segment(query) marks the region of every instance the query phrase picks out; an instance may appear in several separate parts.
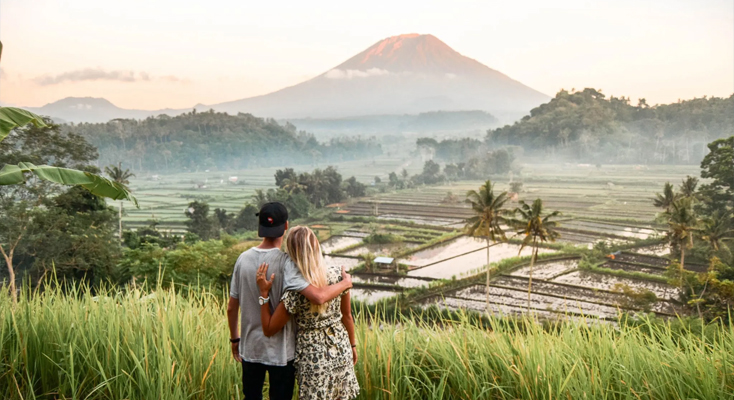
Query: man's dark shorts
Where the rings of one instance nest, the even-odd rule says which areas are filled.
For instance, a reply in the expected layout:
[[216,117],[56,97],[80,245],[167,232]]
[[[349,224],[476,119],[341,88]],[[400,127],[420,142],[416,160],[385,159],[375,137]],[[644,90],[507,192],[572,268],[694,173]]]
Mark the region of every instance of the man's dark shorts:
[[254,363],[242,361],[243,371],[242,381],[245,400],[261,400],[266,370],[269,376],[269,382],[270,386],[269,393],[270,400],[291,400],[293,396],[295,381],[295,369],[293,361],[288,362],[287,366],[270,366],[259,363]]

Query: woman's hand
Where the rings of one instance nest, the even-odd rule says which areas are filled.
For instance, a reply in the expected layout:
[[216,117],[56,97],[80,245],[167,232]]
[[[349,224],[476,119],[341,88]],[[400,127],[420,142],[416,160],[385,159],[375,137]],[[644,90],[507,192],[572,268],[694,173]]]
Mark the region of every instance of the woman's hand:
[[358,357],[356,347],[352,347],[353,365],[356,365],[358,360]]
[[262,297],[268,297],[268,294],[272,286],[274,280],[275,274],[271,274],[270,280],[267,279],[267,271],[269,266],[266,262],[260,265],[257,271],[256,279],[259,290]]

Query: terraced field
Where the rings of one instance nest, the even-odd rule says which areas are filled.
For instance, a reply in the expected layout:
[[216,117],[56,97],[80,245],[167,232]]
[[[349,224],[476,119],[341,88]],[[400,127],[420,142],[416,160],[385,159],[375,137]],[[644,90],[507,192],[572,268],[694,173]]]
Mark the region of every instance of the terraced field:
[[[622,293],[617,284],[627,285],[636,289],[642,288],[652,291],[657,296],[658,300],[649,305],[650,310],[661,316],[671,317],[682,311],[682,307],[676,301],[677,289],[662,283],[631,279],[585,271],[578,269],[578,259],[558,259],[538,263],[533,269],[533,280],[529,311],[543,318],[574,317],[592,317],[614,321],[620,312],[626,310],[640,310],[639,305],[633,304],[627,296]],[[440,296],[432,296],[422,300],[423,306],[436,305],[451,308],[465,308],[481,311],[486,310],[486,297],[489,290],[489,311],[493,313],[512,314],[517,315],[528,312],[528,288],[529,266],[524,266],[494,278],[488,289],[483,285],[472,285],[445,292]],[[629,264],[620,262],[615,264],[622,270],[630,272],[640,272],[638,268],[646,268],[656,271],[661,268],[648,264]],[[636,257],[630,253],[629,257]]]
[[[256,168],[255,169],[224,171],[208,171],[163,175],[140,175],[131,179],[130,187],[140,203],[140,209],[136,209],[129,203],[124,205],[125,215],[123,219],[125,227],[136,228],[147,225],[149,220],[158,220],[161,224],[159,228],[176,232],[184,231],[185,209],[192,200],[204,200],[209,204],[211,209],[223,208],[231,212],[237,212],[250,200],[256,189],[265,189],[274,188],[274,173],[278,168]],[[419,172],[420,166],[408,159],[384,156],[373,159],[341,162],[329,164],[335,166],[345,179],[354,175],[360,182],[371,183],[376,176],[386,181],[390,172],[399,171],[405,168],[412,174]],[[328,165],[307,165],[293,167],[299,172],[328,167]],[[119,207],[120,202],[109,202],[112,207]],[[238,178],[235,183],[229,181],[232,177]]]
[[[368,303],[389,299],[399,293],[430,285],[440,293],[417,299],[421,304],[486,311],[486,287],[475,283],[441,292],[439,288],[447,282],[484,274],[486,261],[486,242],[459,235],[465,220],[472,212],[462,201],[446,202],[449,191],[461,200],[467,190],[479,188],[481,181],[467,181],[438,186],[388,192],[348,204],[345,222],[319,222],[325,261],[331,265],[343,265],[349,269],[361,268],[365,254],[395,257],[406,273],[398,276],[394,271],[374,271],[354,274],[353,298]],[[599,169],[575,165],[555,166],[525,165],[521,176],[512,178],[524,182],[524,191],[507,205],[514,208],[519,200],[543,199],[546,210],[561,210],[560,242],[591,247],[595,242],[626,243],[658,237],[667,228],[654,222],[656,211],[650,200],[666,180],[678,184],[687,174],[696,175],[696,166],[655,167],[633,166],[605,166]],[[568,257],[538,262],[533,271],[533,285],[530,308],[527,303],[529,267],[524,264],[494,279],[490,286],[490,312],[508,314],[531,312],[542,317],[589,317],[612,321],[623,310],[640,310],[643,305],[634,303],[620,291],[621,284],[637,290],[650,290],[658,299],[645,307],[662,316],[672,316],[681,311],[677,289],[660,282],[669,263],[667,246],[654,245],[629,253],[623,253],[601,265],[601,270],[580,270],[576,259]],[[141,210],[129,210],[125,220],[126,226],[141,226],[154,217],[170,230],[183,229],[184,209],[193,199],[205,199],[212,207],[237,211],[249,200],[256,189],[273,187],[274,167],[244,171],[210,172],[136,178],[131,185],[141,202]],[[400,159],[344,162],[337,166],[345,177],[354,175],[363,182],[371,182],[377,176],[386,181],[388,173],[407,167],[411,173],[418,172],[419,166]],[[493,244],[490,254],[492,263],[530,253],[511,243]],[[403,236],[406,241],[379,245],[363,243],[363,239],[374,232],[375,226],[381,232]],[[374,216],[377,222],[369,224],[350,221],[350,216]],[[507,190],[509,177],[497,177],[495,190]],[[630,278],[630,273],[647,275],[649,279]],[[706,266],[690,265],[689,269],[702,272]],[[540,253],[551,253],[556,250],[541,248]],[[238,182],[232,184],[229,178],[235,176]]]
[[[525,164],[521,176],[515,176],[513,180],[523,182],[524,187],[517,200],[531,201],[542,197],[546,208],[561,211],[565,217],[575,220],[563,228],[569,241],[579,243],[605,236],[619,240],[648,237],[663,227],[654,224],[653,220],[657,211],[653,206],[651,200],[667,180],[677,184],[687,175],[697,176],[697,166],[666,166],[662,167],[628,166],[606,166],[598,168],[574,165],[554,166]],[[472,213],[464,202],[446,202],[449,191],[462,200],[465,191],[478,189],[482,182],[476,181],[463,181],[440,186],[433,186],[384,194],[360,202],[349,207],[350,212],[355,215],[373,215],[376,202],[378,216],[403,218],[449,226],[456,224]],[[509,177],[492,177],[496,190],[509,190]]]

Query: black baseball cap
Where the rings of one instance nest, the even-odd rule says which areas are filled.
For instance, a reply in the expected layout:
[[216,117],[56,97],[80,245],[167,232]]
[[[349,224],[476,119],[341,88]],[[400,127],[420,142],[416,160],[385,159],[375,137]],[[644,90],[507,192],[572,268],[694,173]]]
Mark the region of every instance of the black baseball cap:
[[288,212],[286,208],[282,203],[276,202],[272,202],[264,204],[257,215],[259,218],[258,237],[275,238],[283,236],[285,232],[285,226],[288,219]]

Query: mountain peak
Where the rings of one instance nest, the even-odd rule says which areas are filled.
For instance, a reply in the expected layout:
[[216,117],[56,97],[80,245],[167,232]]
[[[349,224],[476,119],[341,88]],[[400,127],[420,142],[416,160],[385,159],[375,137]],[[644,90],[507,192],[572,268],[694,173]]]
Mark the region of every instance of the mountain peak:
[[392,72],[414,72],[423,73],[454,74],[472,72],[488,68],[476,61],[461,55],[435,36],[428,34],[410,33],[389,37],[376,43],[361,53],[348,60],[335,68],[342,70],[356,70],[365,71],[377,69]]

